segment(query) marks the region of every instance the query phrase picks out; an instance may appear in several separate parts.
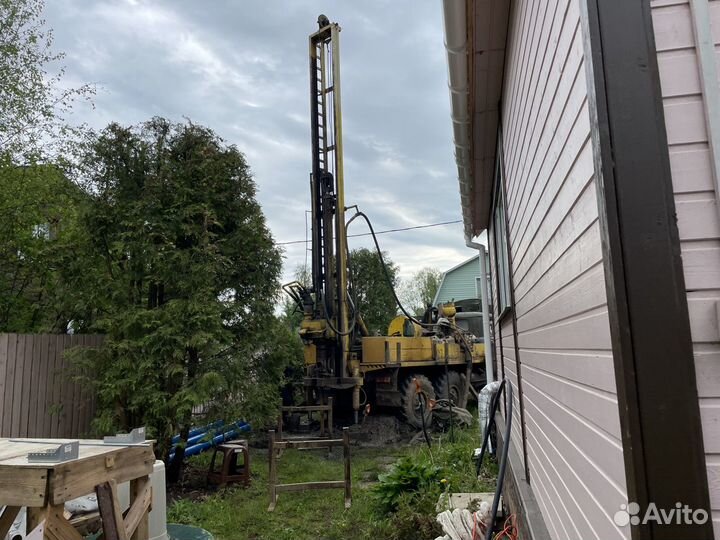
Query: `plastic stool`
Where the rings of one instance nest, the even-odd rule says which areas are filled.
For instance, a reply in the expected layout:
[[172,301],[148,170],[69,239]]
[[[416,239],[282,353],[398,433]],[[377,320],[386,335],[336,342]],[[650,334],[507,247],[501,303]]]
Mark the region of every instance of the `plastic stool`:
[[[222,443],[215,448],[210,464],[207,476],[208,483],[215,484],[222,487],[230,483],[242,482],[246,487],[250,484],[250,458],[248,445],[246,440],[240,440],[232,443]],[[217,453],[222,453],[222,463],[219,471],[215,471],[215,464]],[[237,462],[239,453],[243,455],[243,463],[239,467]]]

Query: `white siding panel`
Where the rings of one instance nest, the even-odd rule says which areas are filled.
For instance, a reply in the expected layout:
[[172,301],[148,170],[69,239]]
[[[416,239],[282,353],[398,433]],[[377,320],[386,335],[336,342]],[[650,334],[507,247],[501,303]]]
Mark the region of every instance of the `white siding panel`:
[[707,142],[692,145],[672,145],[669,150],[672,178],[675,193],[710,191],[714,189],[712,181],[712,166],[710,152]]
[[[540,277],[531,288],[527,288],[527,294],[520,297],[516,296],[516,309],[520,317],[528,313],[542,302],[565,287],[575,279],[602,262],[602,254],[595,247],[600,241],[599,221],[595,220],[575,241]],[[556,271],[561,267],[564,271]]]
[[682,256],[686,287],[688,291],[699,291],[720,290],[720,240],[708,240],[697,242],[686,242],[682,247]]
[[684,49],[673,52],[669,52],[658,58],[661,75],[661,86],[663,95],[669,97],[677,97],[682,96],[697,95],[701,93],[700,80],[696,55],[694,49]]
[[669,98],[664,100],[665,118],[668,137],[668,141],[669,145],[696,143],[707,141],[707,135],[705,129],[705,113],[701,96],[691,96],[693,97]]
[[[521,377],[530,483],[550,533],[554,539],[629,538],[629,531],[617,529],[611,517],[626,497],[619,422],[602,259],[586,79],[578,0],[535,2],[519,0],[512,10],[503,97],[503,141],[510,243],[517,326],[517,349],[508,323],[503,321],[503,352],[506,374],[516,390],[518,369]],[[512,441],[522,455],[522,426],[513,426]],[[691,86],[675,88],[685,96]]]
[[[720,324],[718,320],[718,303],[720,299],[720,222],[717,211],[717,195],[714,190],[713,167],[709,149],[705,107],[690,4],[684,2],[671,6],[653,4],[653,19],[657,47],[676,208],[688,302],[691,330],[694,347],[696,371],[710,492],[713,523],[716,537],[720,537],[720,423]],[[715,44],[720,43],[720,2],[709,2],[710,22]]]
[[653,10],[653,22],[656,45],[657,52],[670,51],[685,48],[695,48],[695,42],[689,5],[685,3],[673,5],[666,7],[658,7]]
[[613,358],[609,351],[595,351],[579,350],[533,349],[525,348],[522,352],[523,366],[527,365],[531,368],[535,368],[583,385],[603,391],[610,394],[614,394],[616,388],[614,375]]
[[679,232],[681,241],[692,240],[720,239],[720,219],[716,205],[715,197],[713,192],[695,194],[675,194],[675,201]]

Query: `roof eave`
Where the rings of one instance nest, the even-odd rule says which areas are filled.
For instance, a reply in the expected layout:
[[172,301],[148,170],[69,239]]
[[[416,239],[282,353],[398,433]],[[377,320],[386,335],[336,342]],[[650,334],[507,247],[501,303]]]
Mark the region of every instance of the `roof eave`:
[[509,4],[506,0],[443,0],[445,43],[448,61],[448,79],[451,101],[451,114],[465,237],[468,242],[487,228],[490,210],[496,142],[499,118],[499,106],[505,56],[505,42]]

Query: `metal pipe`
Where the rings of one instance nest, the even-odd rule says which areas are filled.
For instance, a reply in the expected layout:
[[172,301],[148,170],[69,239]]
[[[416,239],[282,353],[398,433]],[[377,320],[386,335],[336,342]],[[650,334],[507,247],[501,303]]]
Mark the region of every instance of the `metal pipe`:
[[486,249],[484,245],[479,243],[474,242],[466,238],[466,246],[472,248],[477,249],[479,254],[480,280],[480,293],[483,328],[483,336],[486,371],[486,385],[495,381],[494,366],[494,360],[492,346],[490,339],[490,324],[488,295],[487,278],[487,262]]

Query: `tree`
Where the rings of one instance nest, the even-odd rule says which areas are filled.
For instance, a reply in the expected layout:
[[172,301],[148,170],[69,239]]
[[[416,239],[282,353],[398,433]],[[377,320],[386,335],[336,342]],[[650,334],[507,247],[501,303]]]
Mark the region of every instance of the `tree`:
[[81,225],[81,216],[90,202],[90,197],[66,178],[58,168],[53,166],[14,166],[7,157],[0,161],[0,276],[0,332],[37,332],[66,333],[71,327],[74,332],[83,332],[92,321],[92,312],[84,311],[81,299],[85,291],[83,284],[97,268],[97,260],[90,255],[87,231]]
[[[351,296],[356,307],[361,315],[371,334],[380,333],[385,334],[391,321],[397,313],[397,305],[383,270],[381,261],[376,251],[372,251],[366,248],[351,250],[349,258],[349,274],[351,286]],[[398,267],[390,259],[387,254],[383,252],[383,258],[394,289],[398,283]]]
[[[300,324],[303,318],[303,313],[301,307],[287,294],[283,293],[281,307],[282,314],[281,319],[286,323],[287,327],[296,333],[300,329]],[[297,265],[293,278],[307,288],[311,288],[312,284],[312,280],[309,269],[305,266]]]
[[428,305],[432,305],[434,299],[442,279],[442,273],[439,269],[431,267],[425,267],[416,273],[408,280],[403,283],[401,298],[406,309],[417,316],[421,316],[425,311]]
[[44,0],[0,0],[0,92],[0,153],[16,157],[32,155],[35,159],[42,154],[58,155],[61,148],[74,138],[76,129],[67,125],[66,118],[78,98],[89,100],[95,93],[94,85],[84,85],[77,88],[67,88],[62,83],[64,67],[56,68],[65,54],[53,52],[53,31],[46,28],[42,15]]
[[191,123],[175,124],[159,117],[136,127],[126,128],[112,123],[97,138],[86,161],[94,202],[85,222],[105,268],[92,285],[104,310],[95,327],[107,335],[103,348],[86,356],[97,372],[99,406],[98,429],[107,433],[146,424],[152,437],[158,438],[157,454],[166,458],[171,437],[178,432],[186,439],[195,406],[209,404],[235,410],[250,403],[254,383],[261,379],[268,356],[278,354],[267,339],[275,320],[273,312],[282,260],[255,197],[257,191],[243,153],[225,143],[211,130]]

